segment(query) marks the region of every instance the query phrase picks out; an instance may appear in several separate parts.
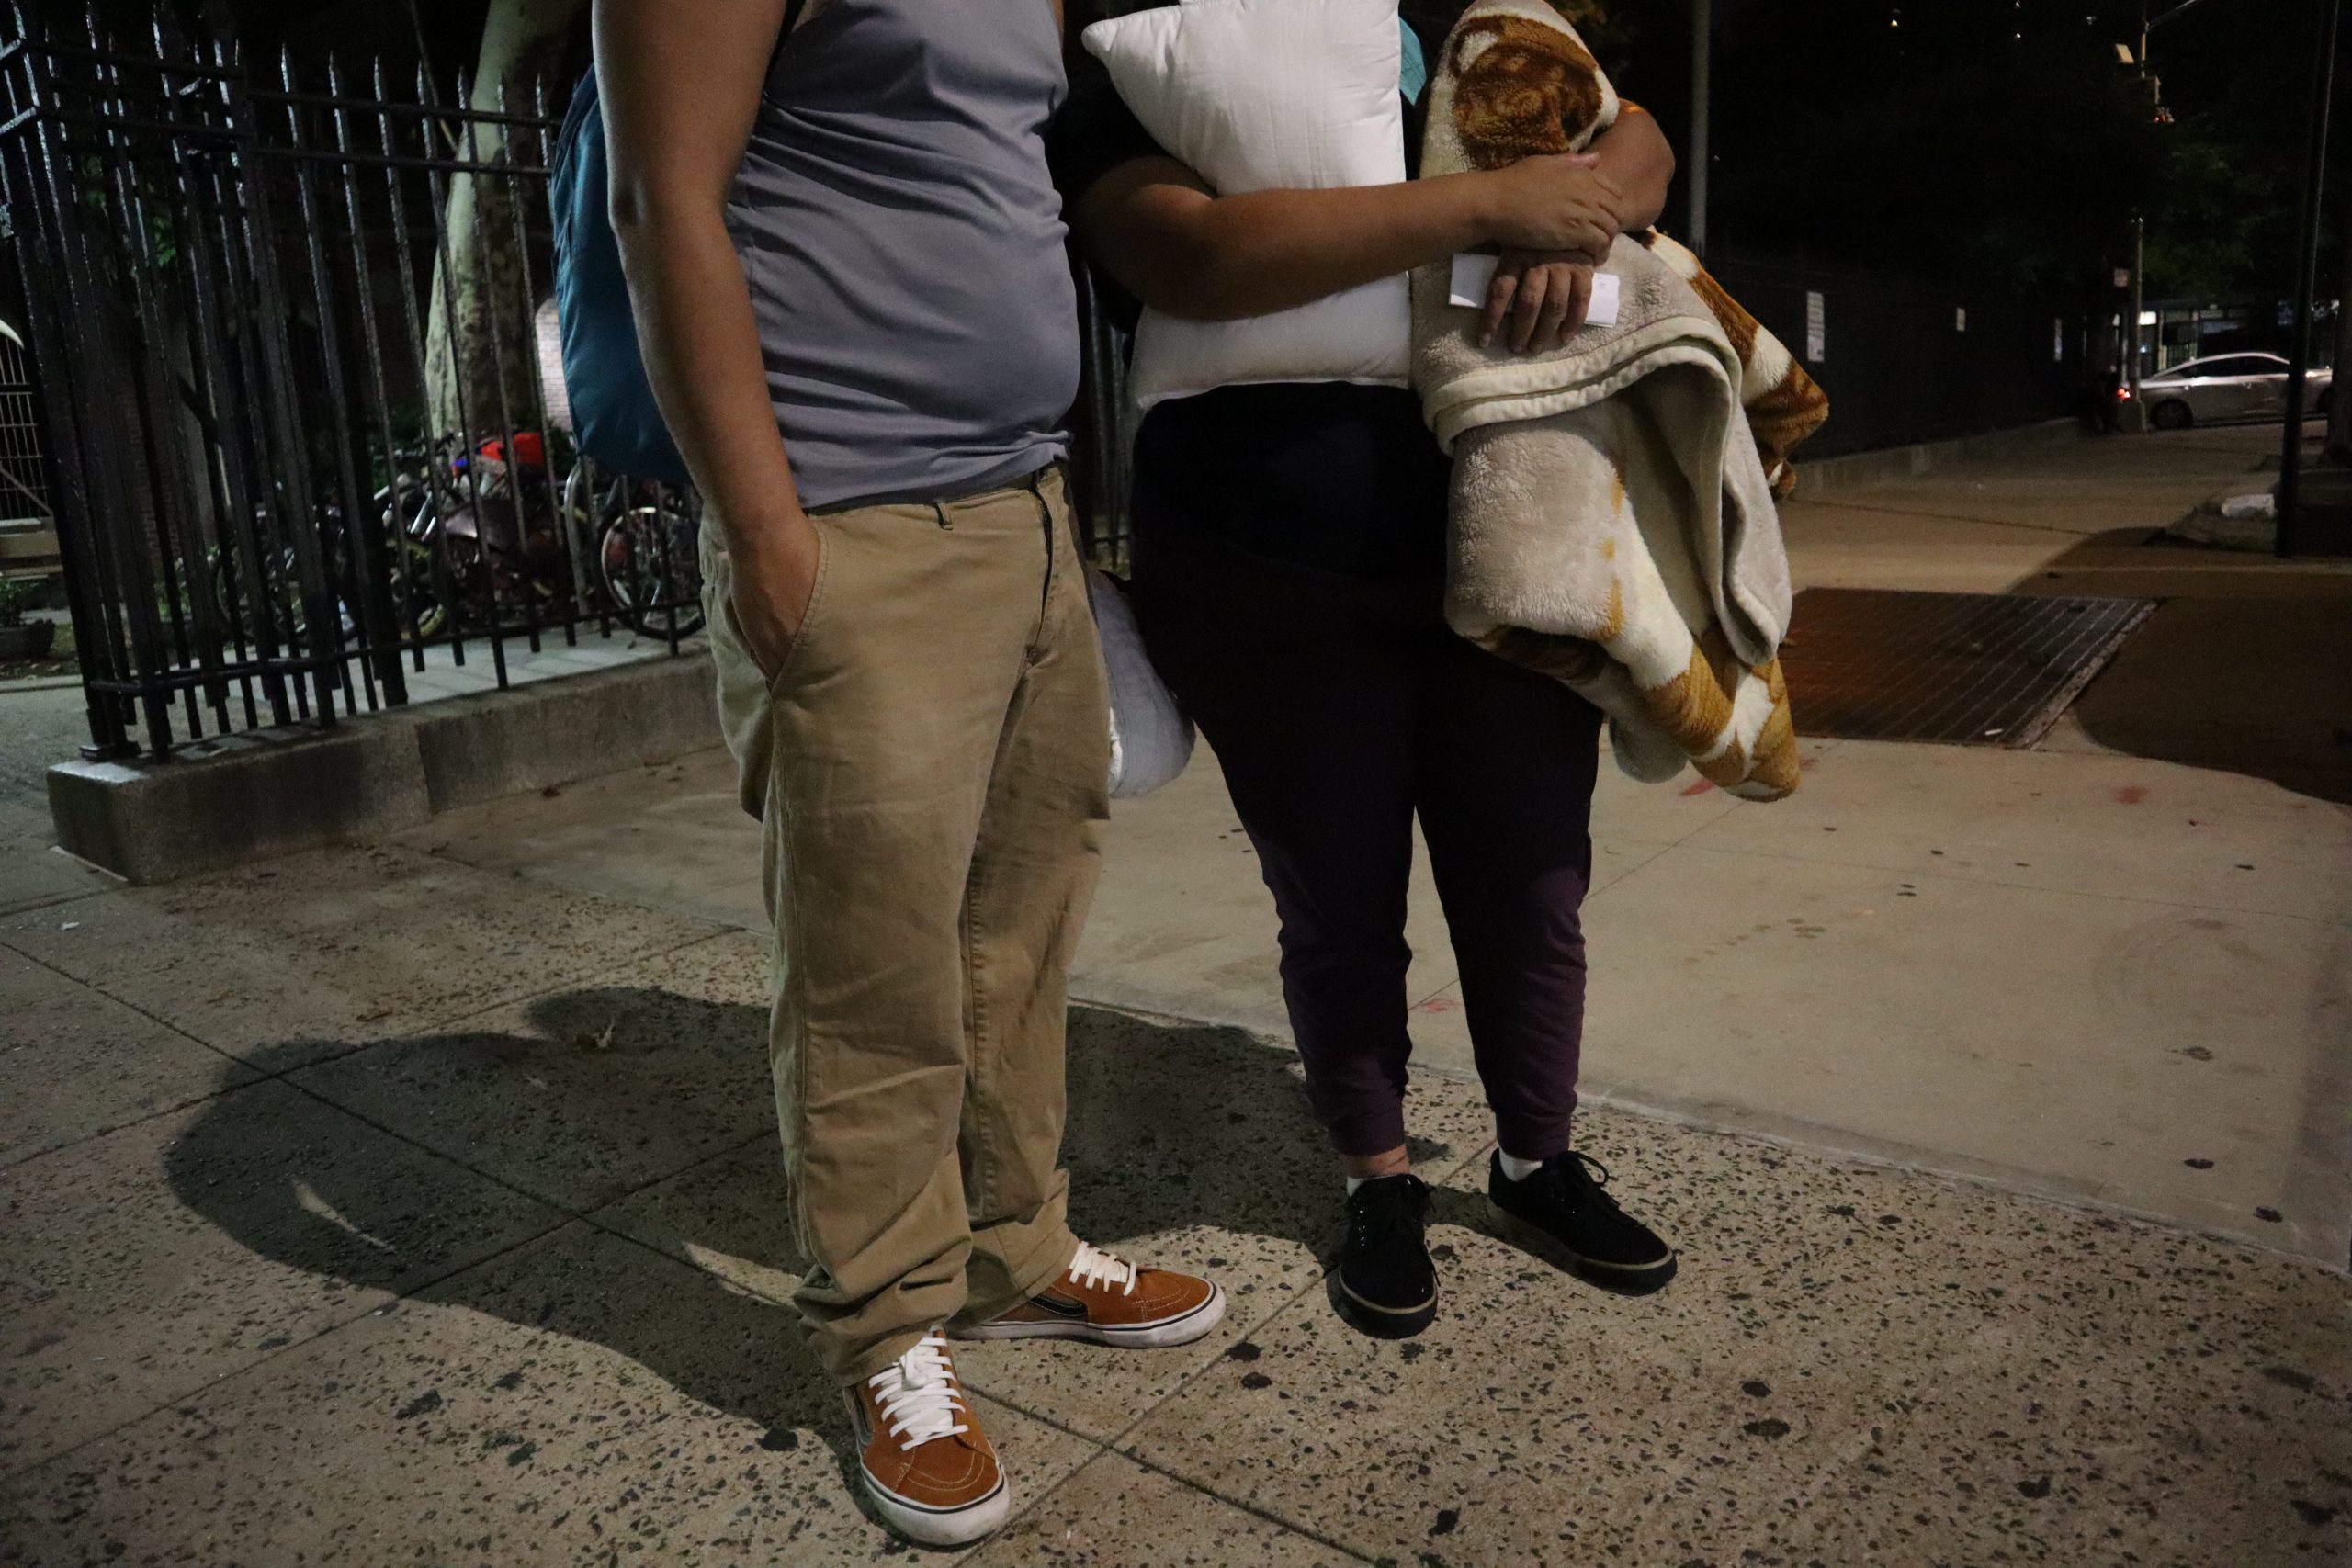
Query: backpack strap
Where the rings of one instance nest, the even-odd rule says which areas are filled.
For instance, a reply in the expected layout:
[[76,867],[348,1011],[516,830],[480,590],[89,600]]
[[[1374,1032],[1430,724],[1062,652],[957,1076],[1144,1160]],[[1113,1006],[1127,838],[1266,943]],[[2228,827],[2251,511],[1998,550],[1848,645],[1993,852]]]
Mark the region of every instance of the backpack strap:
[[786,0],[774,50],[771,53],[767,73],[762,83],[761,95],[763,105],[775,102],[770,95],[770,85],[777,62],[781,57],[788,40],[802,21],[808,6],[808,0]]

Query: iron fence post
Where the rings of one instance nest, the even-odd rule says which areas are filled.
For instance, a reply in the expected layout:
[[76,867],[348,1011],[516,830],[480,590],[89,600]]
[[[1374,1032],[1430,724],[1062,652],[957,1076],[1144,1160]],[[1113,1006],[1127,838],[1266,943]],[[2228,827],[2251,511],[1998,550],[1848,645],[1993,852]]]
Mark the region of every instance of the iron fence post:
[[227,101],[236,142],[256,310],[249,320],[258,337],[264,374],[262,420],[278,472],[269,476],[271,499],[284,498],[271,512],[277,533],[291,545],[305,622],[297,634],[307,645],[316,724],[326,728],[334,722],[335,675],[342,651],[338,608],[326,575],[324,556],[315,525],[319,518],[311,482],[308,449],[290,398],[295,379],[288,333],[292,318],[276,248],[280,237],[266,162],[260,152],[262,138],[241,52],[232,47],[231,61],[237,68],[228,82]]

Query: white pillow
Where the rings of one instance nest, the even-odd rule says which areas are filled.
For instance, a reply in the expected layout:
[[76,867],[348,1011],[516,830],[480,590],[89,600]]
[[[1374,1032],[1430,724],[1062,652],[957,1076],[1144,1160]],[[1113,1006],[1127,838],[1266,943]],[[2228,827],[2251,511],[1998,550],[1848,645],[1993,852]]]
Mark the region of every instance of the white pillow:
[[[1399,183],[1405,179],[1402,114],[1398,88],[1401,44],[1396,0],[1183,0],[1094,24],[1082,36],[1086,48],[1103,62],[1122,98],[1157,141],[1222,195],[1273,188],[1328,188]],[[1140,406],[1233,384],[1291,380],[1408,384],[1410,310],[1408,278],[1400,275],[1283,312],[1225,323],[1183,321],[1147,309],[1138,329],[1130,388]]]

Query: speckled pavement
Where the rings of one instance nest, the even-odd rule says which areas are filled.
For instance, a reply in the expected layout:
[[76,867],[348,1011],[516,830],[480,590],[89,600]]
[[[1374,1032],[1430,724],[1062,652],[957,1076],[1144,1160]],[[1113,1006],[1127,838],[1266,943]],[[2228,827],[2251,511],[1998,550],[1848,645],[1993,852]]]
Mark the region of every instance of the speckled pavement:
[[[1073,1220],[1094,1241],[1220,1278],[1232,1312],[1208,1339],[1168,1353],[987,1344],[959,1359],[1020,1490],[1016,1518],[968,1560],[991,1565],[1763,1568],[2248,1568],[2352,1562],[2352,810],[2323,788],[2334,753],[2245,759],[2229,710],[2209,745],[2126,711],[2167,665],[2108,679],[2037,752],[1812,744],[1801,795],[1770,811],[1605,777],[1598,806],[1589,1088],[1628,1109],[1588,1108],[1579,1137],[1684,1253],[1679,1279],[1644,1301],[1601,1295],[1497,1241],[1478,1223],[1487,1137],[1442,923],[1424,879],[1415,895],[1415,1158],[1434,1183],[1445,1310],[1418,1340],[1375,1344],[1343,1328],[1323,1294],[1339,1197],[1283,1032],[1266,897],[1207,759],[1173,789],[1122,808],[1080,979],[1071,1055]],[[763,1051],[764,961],[754,838],[715,751],[444,818],[394,843],[321,852],[170,888],[127,890],[49,851],[34,773],[0,761],[0,1564],[830,1564],[930,1557],[888,1538],[857,1501],[837,1402],[798,1348]],[[2201,432],[1799,500],[1788,520],[1803,581],[1990,590],[2064,576],[2064,591],[2153,592],[2127,537],[2253,447]]]
[[[800,1351],[784,1299],[794,1275],[765,1081],[760,943],[741,932],[413,854],[353,850],[298,857],[179,888],[107,891],[0,918],[0,1561],[15,1564],[775,1563],[809,1568],[910,1555],[858,1505],[836,1400]],[[1445,1307],[1429,1333],[1403,1345],[1362,1339],[1333,1317],[1322,1283],[1339,1200],[1289,1050],[1241,1029],[1080,1009],[1071,1046],[1073,1218],[1088,1236],[1136,1256],[1214,1271],[1232,1294],[1227,1322],[1200,1345],[1150,1354],[1039,1344],[972,1346],[959,1359],[1021,1491],[1016,1520],[972,1561],[1012,1564],[1867,1564],[2121,1563],[2239,1568],[2352,1561],[2352,1287],[2342,1275],[2275,1253],[1874,1165],[1598,1110],[1582,1133],[1629,1201],[1681,1245],[1681,1277],[1651,1299],[1603,1295],[1491,1238],[1479,1221],[1488,1124],[1474,1087],[1419,1077],[1409,1107],[1418,1161],[1435,1182]]]

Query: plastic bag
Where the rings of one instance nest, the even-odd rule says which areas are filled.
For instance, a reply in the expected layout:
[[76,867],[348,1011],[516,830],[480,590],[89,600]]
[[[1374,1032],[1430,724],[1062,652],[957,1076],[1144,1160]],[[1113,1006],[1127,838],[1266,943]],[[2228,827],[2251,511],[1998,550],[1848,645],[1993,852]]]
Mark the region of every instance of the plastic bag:
[[1108,680],[1112,755],[1109,794],[1114,798],[1136,798],[1162,787],[1182,773],[1193,750],[1195,729],[1150,663],[1124,585],[1091,564],[1086,570],[1090,601],[1100,637]]

